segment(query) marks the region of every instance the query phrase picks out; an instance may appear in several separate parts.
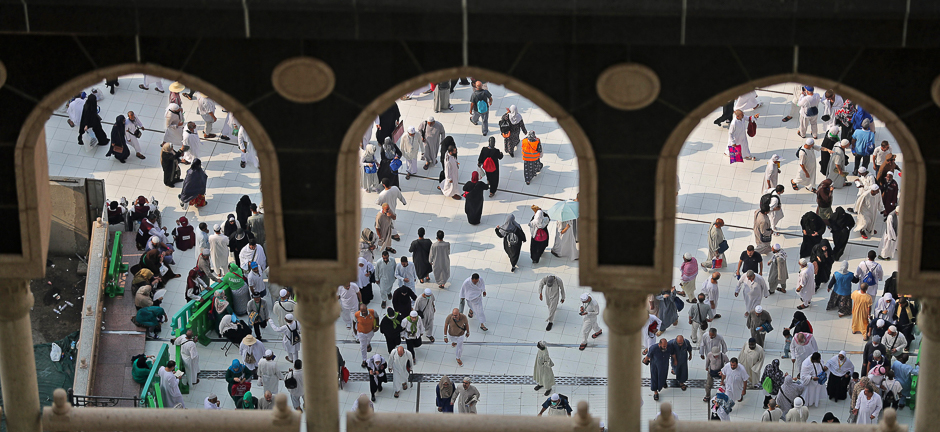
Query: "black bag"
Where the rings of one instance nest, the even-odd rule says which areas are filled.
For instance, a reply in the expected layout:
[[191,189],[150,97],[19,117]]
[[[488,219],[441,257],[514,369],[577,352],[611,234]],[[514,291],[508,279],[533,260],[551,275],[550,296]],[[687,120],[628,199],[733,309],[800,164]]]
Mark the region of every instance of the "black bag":
[[727,240],[722,240],[724,241],[720,242],[716,251],[719,254],[721,254],[728,250],[730,246],[728,245]]
[[804,149],[801,145],[797,150],[795,154],[796,158],[799,158],[800,156],[800,151],[803,151]]
[[773,195],[772,193],[768,193],[763,195],[760,199],[759,206],[760,211],[766,213],[770,211],[770,205]]
[[292,330],[289,329],[290,332],[291,342],[292,345],[296,345],[301,343],[301,337],[299,333],[296,329]]
[[709,375],[713,378],[720,378],[720,370],[710,370],[709,368]]
[[819,113],[818,107],[814,106],[807,108],[806,116],[808,117],[812,117],[818,115],[818,111]]
[[292,371],[290,375],[284,380],[284,384],[287,389],[296,389],[298,384],[296,378],[294,378],[293,373]]
[[507,114],[501,117],[498,123],[501,134],[505,137],[507,137],[511,130],[511,123]]

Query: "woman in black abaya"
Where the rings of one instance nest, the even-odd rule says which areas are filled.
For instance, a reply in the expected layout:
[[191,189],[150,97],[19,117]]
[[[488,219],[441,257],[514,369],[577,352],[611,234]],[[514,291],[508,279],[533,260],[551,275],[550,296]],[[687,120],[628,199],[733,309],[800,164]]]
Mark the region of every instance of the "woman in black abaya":
[[385,143],[385,138],[390,137],[400,121],[401,114],[396,102],[382,114],[379,115],[379,124],[376,131],[376,142],[380,144]]
[[488,188],[488,184],[479,181],[479,172],[473,170],[471,180],[463,186],[465,201],[465,210],[468,220],[471,225],[476,225],[480,223],[482,215],[484,199],[483,194]]
[[126,160],[130,155],[125,135],[125,119],[123,115],[118,115],[111,130],[111,139],[110,143],[111,147],[106,155],[106,157],[113,155],[118,160],[122,163],[126,163]]
[[511,265],[511,272],[515,271],[517,262],[519,260],[522,243],[527,240],[520,225],[515,220],[514,215],[509,214],[506,220],[502,225],[497,227],[495,231],[497,236],[503,238],[504,249],[509,257]]
[[802,229],[803,238],[800,253],[800,258],[810,257],[812,253],[813,247],[819,244],[826,229],[826,226],[821,217],[814,212],[810,211],[805,213],[802,217],[800,222]]
[[844,251],[850,234],[855,225],[855,219],[844,211],[843,207],[837,207],[829,221],[829,226],[832,233],[833,241],[833,260],[840,260]]
[[[380,163],[377,172],[380,183],[385,179],[389,180],[388,187],[396,186],[400,188],[398,170],[401,166],[401,159],[402,153],[400,149],[388,136],[384,141],[379,150],[380,154]],[[398,167],[392,166],[393,161]]]

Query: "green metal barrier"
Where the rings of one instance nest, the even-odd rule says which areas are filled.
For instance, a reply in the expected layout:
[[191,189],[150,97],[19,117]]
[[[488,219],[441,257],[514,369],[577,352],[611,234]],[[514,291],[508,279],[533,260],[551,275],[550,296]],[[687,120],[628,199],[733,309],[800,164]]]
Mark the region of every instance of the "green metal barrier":
[[118,230],[115,234],[111,255],[107,270],[105,290],[106,295],[112,298],[118,295],[123,295],[125,289],[121,281],[121,276],[129,271],[129,266],[123,263],[122,243],[121,240],[122,232]]
[[[918,375],[913,375],[911,379],[912,380],[911,387],[909,394],[909,398],[907,404],[912,410],[915,408],[916,402],[916,390],[918,385],[919,377]],[[916,365],[920,363],[920,354],[921,350],[918,350],[918,355],[915,364]]]
[[159,350],[153,361],[153,366],[143,387],[140,397],[142,403],[142,407],[147,408],[163,408],[163,404],[162,393],[160,387],[160,380],[158,376],[158,371],[168,363],[170,359],[169,352],[169,346],[164,343]]

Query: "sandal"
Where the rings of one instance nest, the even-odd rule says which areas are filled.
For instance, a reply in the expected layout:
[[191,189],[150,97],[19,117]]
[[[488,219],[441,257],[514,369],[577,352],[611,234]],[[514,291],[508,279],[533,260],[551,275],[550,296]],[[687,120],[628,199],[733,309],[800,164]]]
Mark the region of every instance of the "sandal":
[[481,324],[480,329],[483,331],[488,331],[488,328]]
[[597,332],[592,335],[592,338],[596,339],[598,337],[602,334],[602,330]]
[[797,309],[801,310],[806,308],[806,306],[805,306],[801,304],[802,305],[797,306]]
[[659,395],[658,393],[654,393],[653,398],[656,401],[660,400],[659,399]]
[[[787,122],[791,120],[792,120],[792,116],[787,116],[782,119],[782,122]],[[706,401],[707,403],[707,400]]]
[[582,351],[586,349],[587,345],[588,344],[582,344],[579,346],[579,350]]
[[474,310],[470,309],[468,314],[468,318],[473,318],[474,314],[473,315],[473,311]]
[[687,389],[687,385],[683,384],[680,387],[682,391],[686,391]]
[[791,187],[796,191],[800,189],[798,187],[793,180],[791,180]]
[[707,396],[703,398],[703,402],[709,402],[709,398]]
[[456,359],[457,364],[462,367],[463,366],[463,362],[459,359]]

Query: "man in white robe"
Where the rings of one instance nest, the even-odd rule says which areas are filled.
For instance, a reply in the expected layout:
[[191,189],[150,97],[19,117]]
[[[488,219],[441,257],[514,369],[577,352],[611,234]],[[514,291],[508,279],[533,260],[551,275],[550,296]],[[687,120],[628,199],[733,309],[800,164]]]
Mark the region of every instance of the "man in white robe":
[[[857,197],[862,197],[868,192],[870,187],[876,184],[875,177],[870,173],[866,167],[863,166],[858,169],[858,177],[855,181],[854,184],[857,189]],[[850,208],[847,210],[851,213],[855,212],[855,208]]]
[[734,110],[746,111],[749,110],[756,109],[762,106],[762,103],[759,102],[757,98],[758,96],[755,89],[751,91],[740,96],[735,100],[734,106]]
[[774,154],[766,165],[762,184],[759,190],[764,194],[769,189],[774,189],[779,184],[778,181],[779,173],[781,172],[780,167],[780,155]]
[[748,270],[744,278],[740,279],[735,289],[735,297],[738,297],[743,287],[744,291],[744,298],[746,306],[746,311],[744,315],[748,316],[749,312],[754,310],[756,306],[761,305],[762,299],[766,298],[770,295],[768,286],[763,277],[752,270]]
[[[836,118],[835,113],[844,106],[844,97],[834,93],[831,89],[825,91],[822,101],[822,105],[820,108],[820,118],[823,122],[823,128],[827,130],[835,125]],[[822,120],[824,118],[828,118],[828,120]]]
[[162,78],[156,76],[150,75],[144,75],[144,84],[139,84],[139,88],[145,90],[149,90],[151,84],[153,84],[157,92],[161,93],[165,92],[163,84]]
[[798,150],[799,158],[799,165],[798,176],[796,180],[791,179],[791,184],[796,191],[800,186],[815,193],[817,183],[816,180],[817,164],[815,152],[819,147],[815,145],[815,140],[811,138],[806,138],[803,146]]
[[[217,136],[213,133],[213,126],[217,119],[215,114],[216,106],[215,102],[204,94],[200,92],[196,92],[196,114],[201,116],[205,122],[205,126],[203,134],[203,139],[211,139]],[[230,138],[223,135],[220,139],[227,140]]]
[[249,270],[249,263],[254,262],[258,263],[260,273],[264,275],[268,267],[267,264],[266,255],[263,246],[259,245],[253,237],[247,245],[243,247],[239,253],[239,258],[241,266],[243,270]]
[[[381,257],[374,264],[376,281],[379,287],[379,296],[382,302],[380,307],[384,310],[387,305],[387,301],[391,301],[392,289],[395,279],[395,273],[396,265],[395,261],[391,259],[388,251],[383,251]],[[433,246],[432,251],[433,254]]]
[[176,371],[176,362],[171,360],[165,367],[159,369],[158,373],[160,378],[160,386],[164,399],[164,407],[168,408],[172,408],[178,405],[185,409],[185,405],[182,394],[179,388],[179,380],[175,373]]
[[423,154],[421,159],[426,162],[423,167],[426,171],[430,166],[437,164],[441,142],[445,137],[445,130],[443,124],[434,120],[433,116],[427,119],[419,128],[423,145]]
[[826,178],[833,182],[832,186],[838,190],[851,184],[845,180],[848,174],[846,167],[848,161],[845,149],[850,148],[851,144],[849,140],[843,139],[839,145],[834,146],[832,150],[828,150],[830,155]]
[[876,227],[877,220],[880,219],[884,210],[882,198],[877,184],[874,184],[869,187],[867,192],[858,197],[855,204],[855,209],[857,216],[854,231],[859,232],[863,239],[867,239],[872,235],[877,234]]
[[[648,319],[643,329],[644,335],[642,345],[644,349],[642,353],[645,356],[650,348],[657,343],[656,339],[657,333],[661,333],[662,321],[657,315],[652,314],[648,314]],[[582,302],[583,300],[583,294],[582,296]]]
[[240,157],[240,167],[243,168],[249,163],[257,169],[261,166],[257,154],[257,152],[246,130],[242,127],[240,127],[237,141],[238,147],[241,152]]
[[721,384],[725,389],[727,394],[730,399],[742,402],[743,398],[746,393],[749,375],[743,366],[738,363],[738,358],[731,358],[729,363],[724,366],[721,371]]
[[[818,106],[821,99],[814,91],[814,87],[810,86],[804,86],[802,95],[797,103],[800,108],[800,123],[798,136],[805,137],[807,132],[811,132],[813,138],[817,138],[817,130]],[[815,114],[811,115],[811,110],[815,110]]]
[[359,310],[359,306],[362,302],[360,290],[359,286],[356,283],[352,282],[347,286],[339,286],[337,292],[337,296],[340,301],[341,311],[341,317],[346,326],[347,330],[351,329],[353,321],[353,314]]
[[285,316],[288,314],[295,314],[297,309],[297,305],[295,301],[290,299],[289,292],[285,289],[280,289],[278,294],[279,298],[273,305],[272,312],[275,318],[276,325],[282,325],[286,324]]
[[857,416],[857,424],[875,424],[883,407],[883,402],[881,396],[874,390],[874,386],[869,384],[861,395],[858,396],[856,404],[853,411]]
[[229,261],[229,237],[223,235],[221,225],[215,224],[213,228],[215,233],[209,236],[209,241],[211,256],[212,268],[217,271],[217,275],[221,277],[223,275],[227,272]]
[[184,152],[182,160],[191,163],[201,156],[201,149],[202,145],[197,132],[196,131],[196,124],[193,122],[187,122],[187,129],[184,134],[183,151]]
[[246,369],[246,375],[252,375],[257,376],[257,369],[258,363],[263,357],[266,349],[261,341],[249,334],[244,337],[239,347],[240,360]]
[[867,293],[872,297],[872,305],[876,304],[876,296],[878,289],[879,282],[883,280],[884,271],[881,265],[875,261],[876,256],[876,252],[872,250],[868,252],[867,260],[864,260],[859,263],[854,274],[860,281],[864,280],[869,272],[871,272],[874,279],[871,283],[866,282],[869,286]]
[[432,244],[429,255],[429,261],[432,267],[435,283],[437,283],[439,288],[443,289],[450,276],[450,243],[443,240],[444,236],[444,232],[440,230],[437,233],[437,241]]
[[395,277],[398,281],[400,287],[408,287],[413,292],[415,292],[415,282],[417,278],[416,271],[416,266],[409,264],[407,257],[401,257],[400,262],[396,267],[395,272]]
[[458,200],[462,198],[457,192],[459,184],[458,181],[458,173],[457,150],[452,147],[445,156],[444,174],[444,178],[440,183],[439,188],[445,196]]
[[897,245],[897,229],[899,220],[898,217],[898,210],[896,209],[889,214],[885,220],[885,232],[882,238],[880,246],[880,253],[879,258],[883,260],[889,260],[894,257]]
[[800,258],[799,263],[800,269],[798,287],[796,291],[799,293],[802,303],[797,309],[803,309],[810,306],[812,298],[815,293],[815,284],[814,280],[815,276],[815,265],[813,262],[809,262],[806,258]]
[[602,334],[602,330],[597,322],[597,318],[600,312],[599,306],[596,300],[588,293],[583,293],[580,297],[582,304],[581,309],[579,314],[583,317],[583,321],[581,333],[581,343],[579,349],[583,351],[587,346],[588,338],[588,334],[594,340]]
[[200,371],[199,356],[192,330],[187,330],[184,336],[177,338],[173,341],[174,345],[179,346],[183,363],[186,369],[186,374],[190,383],[194,385],[199,383],[198,375]]
[[408,126],[407,133],[402,136],[399,146],[402,152],[402,155],[401,159],[405,166],[406,180],[410,179],[412,175],[417,174],[417,159],[418,153],[422,146],[421,137],[417,134],[414,126]]
[[459,296],[461,300],[461,313],[465,301],[469,308],[469,312],[468,317],[472,317],[477,316],[480,322],[480,328],[484,331],[489,330],[485,325],[486,320],[485,316],[485,312],[483,308],[483,299],[486,295],[486,289],[484,281],[480,278],[479,274],[475,273],[471,277],[466,279],[462,285],[460,291]]
[[716,319],[721,318],[721,314],[717,314],[717,309],[719,294],[717,283],[720,277],[720,272],[714,272],[708,280],[704,281],[699,292],[706,295],[705,304],[709,306],[708,319]]
[[715,260],[719,260],[722,262],[716,267],[721,268],[726,267],[725,256],[724,252],[719,253],[718,250],[721,244],[725,239],[722,229],[724,225],[723,219],[719,218],[710,226],[708,233],[708,246],[707,244],[708,252],[707,259],[701,263],[701,267],[708,269],[714,268]]
[[258,362],[257,373],[260,378],[261,384],[266,392],[270,392],[274,394],[278,393],[281,378],[281,374],[279,370],[275,356],[271,350],[266,350],[262,359]]
[[[546,320],[548,324],[545,331],[549,331],[552,329],[555,316],[559,302],[564,303],[565,297],[564,283],[560,278],[554,275],[550,275],[541,279],[539,283],[539,299],[546,301],[549,313]],[[544,289],[544,297],[543,294],[543,287]]]
[[781,235],[778,229],[778,223],[784,217],[784,213],[782,209],[782,203],[781,194],[784,193],[785,189],[782,185],[776,185],[776,186],[765,191],[765,193],[771,193],[768,216],[770,221],[773,234],[777,236]]
[[394,387],[395,391],[394,396],[397,398],[402,390],[406,390],[414,360],[412,354],[403,347],[399,345],[393,353],[389,355],[388,363],[393,372]]
[[471,384],[471,380],[470,377],[465,377],[462,386],[455,386],[455,389],[451,397],[451,404],[457,408],[457,413],[466,414],[476,414],[477,412],[476,406],[480,399],[481,395],[477,388]]
[[760,378],[764,368],[765,353],[761,345],[757,344],[756,339],[750,338],[744,346],[739,354],[738,359],[740,363],[740,367],[744,368],[748,374],[748,381],[753,388],[760,388],[761,384]]
[[728,133],[728,146],[740,145],[741,149],[742,158],[749,160],[757,160],[757,158],[752,156],[749,149],[747,131],[748,123],[759,117],[759,113],[753,116],[749,116],[745,119],[743,112],[740,110],[734,110],[734,117],[730,123]]
[[204,401],[204,409],[211,410],[221,410],[220,402],[217,395],[210,393],[208,397]]
[[809,408],[804,405],[804,401],[802,397],[799,396],[793,399],[793,403],[794,407],[787,412],[785,421],[789,423],[805,423],[808,421],[809,413]]
[[[269,326],[275,331],[283,335],[282,344],[287,354],[286,361],[291,362],[299,360],[300,342],[300,338],[301,330],[298,323],[294,319],[293,314],[287,314],[285,317],[286,324],[282,326],[277,326],[274,321],[269,319]],[[294,339],[294,333],[297,337],[297,340]]]
[[139,131],[145,130],[141,121],[133,111],[128,111],[125,121],[125,140],[136,150],[136,157],[140,159],[147,159],[142,153],[142,149],[136,134]]

